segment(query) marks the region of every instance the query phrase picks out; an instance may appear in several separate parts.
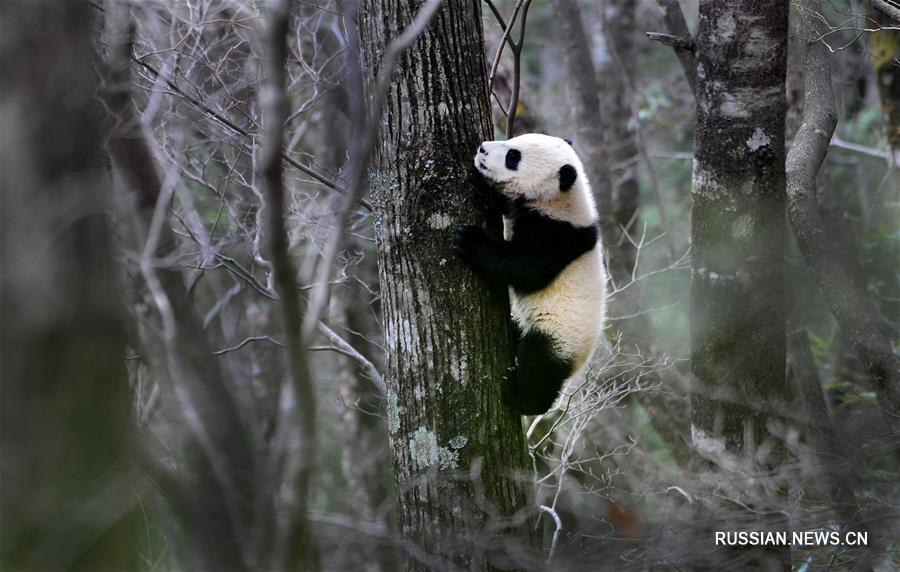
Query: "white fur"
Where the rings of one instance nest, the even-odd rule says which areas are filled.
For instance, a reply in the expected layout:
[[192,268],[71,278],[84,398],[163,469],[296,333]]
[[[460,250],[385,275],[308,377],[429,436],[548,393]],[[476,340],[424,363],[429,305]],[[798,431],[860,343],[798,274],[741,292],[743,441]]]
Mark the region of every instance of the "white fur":
[[534,328],[551,335],[558,342],[560,355],[573,361],[576,372],[591,358],[600,340],[605,320],[606,288],[606,276],[600,248],[595,248],[569,264],[545,290],[526,295],[518,295],[510,287],[510,297],[513,317],[524,333]]
[[[475,166],[505,194],[511,198],[522,196],[529,200],[529,205],[549,217],[582,227],[597,223],[597,210],[583,166],[573,148],[565,140],[541,134],[526,134],[504,141],[485,142],[481,145],[488,153],[476,153]],[[591,357],[598,344],[604,327],[606,299],[606,274],[602,256],[602,246],[599,239],[594,249],[583,254],[564,269],[546,289],[526,295],[519,295],[510,287],[512,314],[524,333],[535,328],[550,335],[559,343],[558,350],[563,357],[573,360],[576,374]],[[566,192],[559,190],[559,170],[565,163],[576,167],[577,176],[573,187]],[[508,149],[518,149],[522,155],[517,170],[508,170],[504,164]],[[512,240],[512,221],[504,218],[504,239]]]
[[[506,141],[488,141],[481,145],[488,153],[477,152],[474,159],[475,167],[495,184],[500,191],[511,198],[524,197],[534,206],[548,216],[571,223],[576,226],[585,226],[597,222],[597,210],[582,163],[572,147],[563,139],[546,135],[533,133],[521,135]],[[559,187],[559,170],[565,163],[576,167],[577,175],[574,188],[569,192],[561,193]],[[516,149],[522,154],[517,170],[507,170],[505,163],[506,153],[511,149]]]

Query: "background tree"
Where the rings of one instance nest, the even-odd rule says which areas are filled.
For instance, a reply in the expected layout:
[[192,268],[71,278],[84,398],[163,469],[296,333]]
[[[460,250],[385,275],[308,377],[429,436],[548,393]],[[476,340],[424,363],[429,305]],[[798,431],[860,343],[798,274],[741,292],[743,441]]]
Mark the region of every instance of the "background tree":
[[[773,496],[781,486],[769,470],[781,464],[779,414],[786,409],[784,279],[785,144],[784,139],[788,4],[782,0],[740,4],[701,1],[696,39],[697,86],[697,125],[694,136],[694,160],[692,202],[691,370],[693,375],[691,428],[694,447],[701,457],[720,464],[721,469],[765,474]],[[778,521],[758,524],[759,528],[778,526]]]
[[133,512],[138,475],[133,464],[134,429],[125,364],[124,323],[120,284],[107,212],[110,198],[101,151],[103,112],[94,94],[97,89],[90,8],[86,3],[56,2],[42,4],[39,18],[27,2],[5,2],[0,9],[2,86],[0,90],[2,187],[2,281],[0,285],[3,381],[0,414],[0,448],[3,452],[0,566],[8,570],[138,568],[138,516]]

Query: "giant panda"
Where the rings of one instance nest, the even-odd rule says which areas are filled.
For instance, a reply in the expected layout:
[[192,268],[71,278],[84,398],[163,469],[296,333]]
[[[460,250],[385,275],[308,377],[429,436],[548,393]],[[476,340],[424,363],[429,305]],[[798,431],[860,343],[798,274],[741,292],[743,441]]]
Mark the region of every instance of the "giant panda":
[[457,255],[488,280],[508,287],[514,324],[517,331],[516,365],[503,384],[503,396],[508,405],[519,414],[532,415],[545,413],[551,408],[566,380],[580,373],[597,346],[604,328],[607,280],[598,228],[598,213],[582,163],[570,143],[563,139],[541,134],[524,134],[505,141],[487,141],[478,146],[473,165],[483,181],[503,197],[503,240],[489,238],[479,225],[470,224],[456,225],[453,246]]

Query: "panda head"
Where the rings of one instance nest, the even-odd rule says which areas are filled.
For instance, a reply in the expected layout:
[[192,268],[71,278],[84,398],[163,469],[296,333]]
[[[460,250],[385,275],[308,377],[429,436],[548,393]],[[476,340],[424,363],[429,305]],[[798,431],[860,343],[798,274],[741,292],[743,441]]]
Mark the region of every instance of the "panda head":
[[529,203],[548,203],[571,192],[579,182],[585,182],[583,167],[571,144],[562,138],[533,133],[521,135],[504,141],[487,141],[482,143],[475,153],[474,164],[479,173],[501,192],[511,199],[519,199]]

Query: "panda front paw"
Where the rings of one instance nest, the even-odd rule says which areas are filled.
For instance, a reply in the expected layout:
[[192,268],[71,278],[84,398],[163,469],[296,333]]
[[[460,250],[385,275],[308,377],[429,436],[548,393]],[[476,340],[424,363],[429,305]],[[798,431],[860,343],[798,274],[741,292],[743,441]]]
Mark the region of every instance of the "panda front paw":
[[504,403],[517,414],[524,414],[524,409],[521,399],[520,392],[516,386],[517,368],[514,366],[506,369],[506,373],[501,379],[501,397]]
[[467,261],[472,261],[477,251],[480,247],[487,239],[485,232],[480,226],[473,224],[459,224],[454,229],[453,248],[457,255]]

